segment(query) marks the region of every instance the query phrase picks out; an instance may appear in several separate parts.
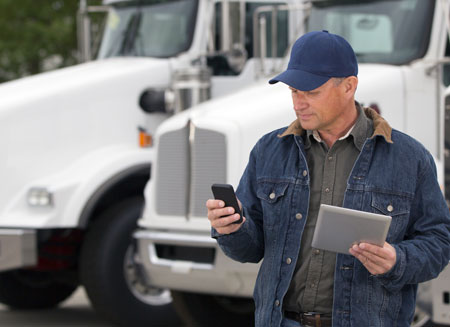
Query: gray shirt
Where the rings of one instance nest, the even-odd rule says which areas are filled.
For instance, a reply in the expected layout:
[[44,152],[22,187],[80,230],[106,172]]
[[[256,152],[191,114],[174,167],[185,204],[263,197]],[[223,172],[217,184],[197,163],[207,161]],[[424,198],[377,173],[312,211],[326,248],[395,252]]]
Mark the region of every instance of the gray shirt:
[[338,206],[342,206],[348,178],[355,162],[364,144],[365,140],[373,134],[373,122],[366,117],[361,107],[357,103],[358,117],[349,133],[335,142],[330,149],[320,138],[318,132],[307,131],[305,136],[305,145],[306,157],[310,173],[310,194],[309,207],[306,225],[302,236],[299,256],[291,283],[284,300],[284,309],[288,311],[306,312],[331,313],[333,304],[333,290],[336,253],[312,248],[311,244],[317,219],[320,203]]

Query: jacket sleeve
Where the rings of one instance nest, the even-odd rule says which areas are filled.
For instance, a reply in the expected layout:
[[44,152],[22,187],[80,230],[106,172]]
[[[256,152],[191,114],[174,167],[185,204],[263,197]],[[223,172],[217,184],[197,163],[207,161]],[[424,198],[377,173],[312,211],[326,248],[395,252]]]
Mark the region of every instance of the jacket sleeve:
[[399,291],[405,284],[415,284],[436,278],[449,262],[450,258],[450,218],[449,209],[444,198],[437,181],[436,167],[430,154],[422,173],[418,179],[414,200],[411,206],[409,228],[405,239],[401,242],[397,244],[393,244],[397,254],[397,261],[393,268],[385,274],[377,276],[381,283],[390,291]]
[[238,188],[236,192],[238,198],[241,202],[243,207],[243,214],[246,220],[238,231],[227,235],[222,235],[212,228],[212,237],[216,238],[219,245],[226,255],[235,260],[241,262],[250,262],[257,263],[263,258],[264,252],[264,241],[262,225],[262,208],[256,193],[256,175],[259,150],[259,146],[260,142],[258,142],[253,149],[250,154],[249,162],[240,181]]

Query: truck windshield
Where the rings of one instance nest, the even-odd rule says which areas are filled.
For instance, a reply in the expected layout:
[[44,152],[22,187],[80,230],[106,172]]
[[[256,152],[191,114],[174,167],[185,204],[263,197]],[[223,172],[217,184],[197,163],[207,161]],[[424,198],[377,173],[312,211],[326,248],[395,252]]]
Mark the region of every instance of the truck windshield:
[[332,1],[321,1],[313,2],[313,6],[307,22],[307,31],[320,30],[324,29],[342,36],[347,39],[354,49],[360,63],[382,63],[398,65],[410,62],[425,55],[429,41],[435,1],[413,0],[380,0],[376,1],[352,0],[336,0]]
[[171,57],[189,49],[192,41],[198,4],[198,0],[142,0],[124,2],[113,6],[109,11],[104,34],[98,57],[103,58],[119,56],[134,56],[166,58]]

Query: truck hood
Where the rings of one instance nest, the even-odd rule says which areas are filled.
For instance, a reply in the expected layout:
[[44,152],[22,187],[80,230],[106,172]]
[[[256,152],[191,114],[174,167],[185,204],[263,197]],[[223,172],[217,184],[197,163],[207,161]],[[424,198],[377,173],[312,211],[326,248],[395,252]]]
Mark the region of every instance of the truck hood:
[[138,105],[140,94],[148,88],[166,88],[170,82],[170,69],[168,60],[144,58],[114,58],[82,64],[5,83],[0,85],[0,146],[6,153],[6,157],[0,164],[2,184],[7,187],[0,188],[0,210],[11,201],[11,196],[23,192],[25,186],[49,175],[57,174],[87,154],[106,147],[121,145],[137,147],[137,128],[146,122],[147,117]]
[[[252,86],[231,95],[209,101],[169,119],[162,124],[158,130],[158,135],[169,130],[181,128],[189,122],[201,128],[214,129],[226,133],[225,125],[235,129],[232,134],[239,133],[239,143],[232,147],[238,146],[242,151],[242,160],[236,160],[243,163],[251,148],[262,135],[276,129],[289,125],[296,117],[293,110],[290,92],[285,84],[279,83],[270,86],[266,79],[256,83]],[[355,99],[366,106],[377,104],[381,110],[381,114],[386,118],[389,123],[397,128],[402,129],[404,109],[403,91],[404,87],[402,69],[394,66],[369,64],[360,64],[359,83]]]
[[[100,85],[107,84],[117,80],[126,81],[127,76],[135,76],[136,72],[143,70],[149,69],[159,74],[158,70],[164,71],[168,72],[168,60],[133,58],[112,58],[109,59],[94,61],[28,77],[0,84],[0,113],[10,110],[14,111],[18,105],[25,104],[31,104],[35,101],[52,96],[70,95],[80,88],[93,87],[97,88]],[[163,78],[159,83],[164,83]]]

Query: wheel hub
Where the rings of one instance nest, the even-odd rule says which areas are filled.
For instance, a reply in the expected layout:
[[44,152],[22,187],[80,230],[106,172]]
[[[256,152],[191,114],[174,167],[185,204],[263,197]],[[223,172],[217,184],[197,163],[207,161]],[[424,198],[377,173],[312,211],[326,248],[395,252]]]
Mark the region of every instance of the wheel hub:
[[130,245],[126,252],[124,262],[124,275],[128,287],[134,296],[142,302],[153,306],[166,305],[172,302],[170,290],[153,287],[146,283],[145,274],[141,265],[134,260],[135,251],[133,245]]

